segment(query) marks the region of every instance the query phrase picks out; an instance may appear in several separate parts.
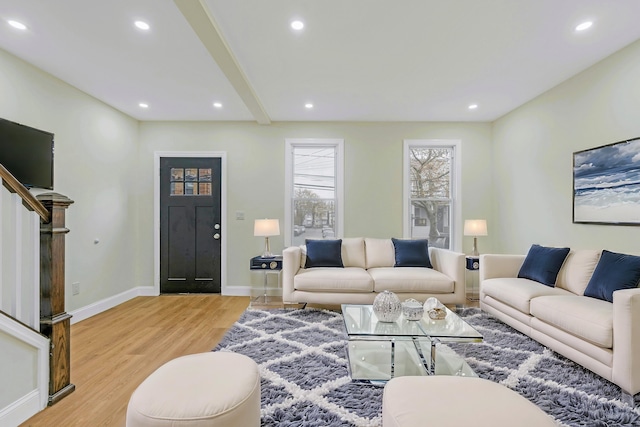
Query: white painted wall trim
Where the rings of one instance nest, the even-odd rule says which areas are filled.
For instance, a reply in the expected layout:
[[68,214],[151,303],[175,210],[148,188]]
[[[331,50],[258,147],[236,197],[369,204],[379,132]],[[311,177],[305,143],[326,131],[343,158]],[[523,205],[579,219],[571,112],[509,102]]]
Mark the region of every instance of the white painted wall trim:
[[121,293],[104,299],[70,312],[68,313],[73,316],[70,321],[72,325],[86,319],[119,305],[129,300],[139,296],[157,296],[155,288],[150,286],[141,286],[125,291]]
[[221,158],[221,233],[222,237],[221,248],[221,295],[233,295],[229,292],[236,292],[227,283],[227,248],[226,243],[228,234],[227,229],[227,163],[226,159],[227,153],[218,151],[205,152],[201,151],[156,151],[154,154],[154,282],[153,286],[157,296],[160,294],[160,188],[160,159],[164,157],[186,157]]
[[[50,340],[46,337],[5,316],[0,316],[0,330],[16,339],[33,347],[37,353],[36,380],[36,388],[18,400],[4,408],[0,408],[0,425],[17,425],[46,407],[48,400],[49,376],[49,356]],[[28,413],[28,417],[15,424],[11,423],[3,423],[4,418],[12,420],[23,416]]]
[[5,426],[18,426],[42,410],[47,406],[41,406],[39,402],[39,393],[36,389],[19,399],[16,401],[4,408],[0,408],[0,425]]

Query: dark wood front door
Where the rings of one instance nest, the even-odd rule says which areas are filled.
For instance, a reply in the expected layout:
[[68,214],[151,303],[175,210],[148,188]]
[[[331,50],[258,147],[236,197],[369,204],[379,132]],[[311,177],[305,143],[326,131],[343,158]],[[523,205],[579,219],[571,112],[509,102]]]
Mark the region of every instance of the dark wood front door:
[[221,158],[207,158],[161,157],[160,165],[160,293],[221,293]]

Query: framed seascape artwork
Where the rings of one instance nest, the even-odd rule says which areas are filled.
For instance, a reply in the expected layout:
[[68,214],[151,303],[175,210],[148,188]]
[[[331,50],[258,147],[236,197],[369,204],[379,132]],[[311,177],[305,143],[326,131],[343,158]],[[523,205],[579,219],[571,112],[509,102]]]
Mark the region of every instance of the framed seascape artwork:
[[615,225],[640,225],[640,138],[635,138],[630,140],[622,141],[573,153],[573,223],[579,223],[610,224]]

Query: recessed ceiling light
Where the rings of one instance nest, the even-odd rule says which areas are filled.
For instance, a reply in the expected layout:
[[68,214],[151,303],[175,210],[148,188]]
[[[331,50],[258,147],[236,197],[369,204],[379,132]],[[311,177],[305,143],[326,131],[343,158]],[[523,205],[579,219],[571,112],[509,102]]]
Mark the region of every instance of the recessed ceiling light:
[[591,21],[586,21],[576,26],[575,29],[577,31],[583,31],[589,28],[593,25],[593,22]]
[[478,104],[470,104],[468,107],[468,109],[473,110],[478,108]]
[[222,103],[218,102],[214,102],[213,105],[216,108],[222,108]]
[[141,103],[143,102],[139,103],[139,107],[144,108],[145,108],[145,109],[149,107],[150,106],[146,103]]
[[143,21],[142,21],[139,20],[134,22],[134,25],[138,28],[142,30],[149,30],[150,28],[149,24]]
[[291,28],[298,31],[303,29],[304,28],[304,24],[302,21],[298,20],[295,20],[291,22]]
[[7,20],[8,24],[17,29],[21,30],[25,30],[27,29],[26,25],[20,22],[13,20]]
[[314,108],[313,107],[313,104],[311,103],[306,103],[305,106],[305,108],[310,109]]

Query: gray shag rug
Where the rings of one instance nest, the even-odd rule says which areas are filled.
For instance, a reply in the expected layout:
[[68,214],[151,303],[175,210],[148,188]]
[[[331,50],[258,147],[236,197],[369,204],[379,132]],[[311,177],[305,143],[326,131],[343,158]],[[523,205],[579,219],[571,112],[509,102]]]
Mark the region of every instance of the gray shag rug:
[[[296,309],[258,310],[248,309],[228,332],[214,351],[231,351],[249,356],[258,363],[261,375],[261,426],[381,426],[382,387],[350,382],[346,349],[347,337],[341,314],[333,311],[310,309]],[[640,394],[636,395],[634,408],[620,401],[620,388],[548,349],[489,315],[473,308],[460,310],[459,314],[485,336],[483,343],[447,345],[460,354],[479,376],[502,384],[516,391],[550,414],[562,426],[640,426]]]

